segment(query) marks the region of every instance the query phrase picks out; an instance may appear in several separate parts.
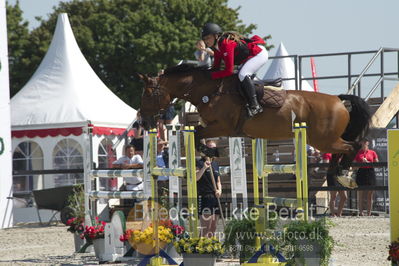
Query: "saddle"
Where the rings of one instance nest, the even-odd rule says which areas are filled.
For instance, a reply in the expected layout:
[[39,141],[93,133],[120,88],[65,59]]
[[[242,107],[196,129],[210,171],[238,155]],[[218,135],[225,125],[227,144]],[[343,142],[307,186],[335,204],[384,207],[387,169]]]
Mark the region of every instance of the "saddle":
[[281,84],[282,86],[282,80],[280,77],[279,79],[273,80],[258,80],[254,81],[256,88],[256,93],[259,104],[264,107],[273,108],[280,108],[283,104],[285,100],[287,95],[286,91],[282,89]]
[[279,78],[272,80],[262,80],[258,79],[255,75],[257,74],[255,74],[251,77],[254,83],[255,84],[261,86],[267,87],[269,86],[279,88],[281,88],[282,84],[282,80],[283,79]]

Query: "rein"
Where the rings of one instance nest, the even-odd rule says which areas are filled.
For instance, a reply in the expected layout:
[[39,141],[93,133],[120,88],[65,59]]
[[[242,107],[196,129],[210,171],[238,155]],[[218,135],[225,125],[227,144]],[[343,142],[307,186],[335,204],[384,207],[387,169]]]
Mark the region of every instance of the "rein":
[[[213,98],[219,96],[230,94],[235,95],[233,94],[238,94],[240,93],[236,90],[232,89],[225,89],[224,86],[224,79],[220,79],[220,81],[218,85],[217,83],[216,89],[211,94],[207,95],[202,94],[201,98],[199,99],[197,104],[206,104]],[[165,111],[165,109],[161,109],[160,106],[161,107],[162,88],[160,80],[156,81],[158,82],[153,82],[153,96],[157,98],[159,109],[158,113],[154,115],[154,119],[159,119]],[[184,93],[182,94],[181,99],[192,102],[194,105],[193,96],[194,98],[193,91],[193,82],[191,82],[186,88]]]
[[[209,95],[204,95],[201,102],[204,104],[205,104],[213,98],[218,96],[227,95],[239,95],[239,91],[232,88],[224,88],[224,79],[220,79],[220,82],[217,87],[217,90],[212,93]],[[203,100],[205,99],[209,100],[206,102]]]

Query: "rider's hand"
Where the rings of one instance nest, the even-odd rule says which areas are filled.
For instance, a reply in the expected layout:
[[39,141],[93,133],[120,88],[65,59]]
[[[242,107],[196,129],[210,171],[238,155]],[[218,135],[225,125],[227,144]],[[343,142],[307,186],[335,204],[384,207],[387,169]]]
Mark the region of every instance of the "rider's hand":
[[203,41],[199,41],[198,43],[197,41],[196,48],[201,51],[205,51],[206,47],[204,42]]

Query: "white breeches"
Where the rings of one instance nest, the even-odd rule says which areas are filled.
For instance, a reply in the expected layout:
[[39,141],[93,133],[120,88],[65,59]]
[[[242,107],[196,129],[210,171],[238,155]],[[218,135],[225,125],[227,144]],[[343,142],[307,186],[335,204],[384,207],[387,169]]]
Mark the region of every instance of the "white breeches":
[[247,75],[251,75],[258,71],[267,61],[268,59],[268,53],[265,47],[261,45],[258,46],[263,50],[255,56],[250,59],[242,65],[241,69],[239,71],[238,76],[240,81],[243,81],[244,79]]

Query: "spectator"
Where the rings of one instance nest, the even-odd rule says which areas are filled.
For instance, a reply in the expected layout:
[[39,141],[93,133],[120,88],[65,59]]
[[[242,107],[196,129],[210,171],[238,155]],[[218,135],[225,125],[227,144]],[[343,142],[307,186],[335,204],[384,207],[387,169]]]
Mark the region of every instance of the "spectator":
[[[307,151],[308,159],[308,163],[318,163],[322,162],[322,157],[320,151],[309,145],[307,145]],[[318,173],[316,172],[320,169],[318,167],[314,167],[312,171],[314,173]]]
[[[115,168],[124,169],[128,169],[143,168],[143,161],[141,156],[137,154],[135,154],[135,150],[133,145],[127,145],[125,148],[125,156],[124,156],[113,162],[112,166]],[[126,190],[143,190],[143,187],[142,178],[138,177],[131,177],[127,178],[124,178],[124,185]]]
[[[165,161],[166,155],[167,150],[166,149],[167,142],[161,139],[158,139],[157,146],[156,166],[164,168],[167,167],[167,162]],[[167,176],[158,176],[158,195],[159,197],[164,196],[168,196],[169,186],[169,177]]]
[[165,125],[170,124],[171,124],[172,121],[176,114],[173,104],[172,103],[165,111],[165,112],[158,121],[158,129],[159,137],[164,141],[166,141],[165,129]]
[[140,155],[142,158],[143,154],[143,143],[144,129],[141,125],[141,116],[140,112],[137,112],[137,118],[135,123],[134,121],[133,128],[134,137],[132,140],[130,144],[134,146],[136,154]]
[[[211,161],[208,157],[203,157],[197,161],[197,169],[196,174],[197,186],[199,205],[199,209],[201,228],[201,236],[208,237],[212,237],[216,230],[217,223],[221,210],[219,209],[218,198],[221,198],[222,189],[219,171],[219,166],[215,161]],[[216,143],[211,140],[207,140],[206,144],[208,148],[216,148]],[[212,180],[211,171],[210,166],[212,169],[216,186],[216,192]]]
[[[331,216],[338,216],[338,217],[342,216],[342,212],[346,201],[347,199],[347,192],[342,190],[338,191],[330,191],[330,199],[329,203],[330,211]],[[327,173],[327,186],[330,187],[336,187],[341,185],[338,183],[334,174],[329,171]],[[332,158],[332,154],[330,153],[326,153],[322,156],[324,164],[325,163],[329,163],[330,162]],[[338,208],[336,211],[336,199],[338,194],[339,196],[339,201]]]
[[196,44],[196,49],[197,49],[194,54],[199,66],[206,66],[210,68],[212,65],[212,58],[214,54],[213,50],[211,48],[207,48],[203,40],[199,40]]
[[[374,168],[371,166],[362,166],[357,170],[356,181],[359,186],[375,186],[376,182],[376,178]],[[365,138],[361,143],[362,147],[357,154],[354,160],[356,162],[365,163],[369,163],[378,162],[378,156],[374,150],[369,149],[369,141]],[[365,198],[367,201],[367,215],[371,216],[372,207],[373,201],[373,190],[359,190],[358,193],[359,211],[359,215],[363,216],[364,202]]]

